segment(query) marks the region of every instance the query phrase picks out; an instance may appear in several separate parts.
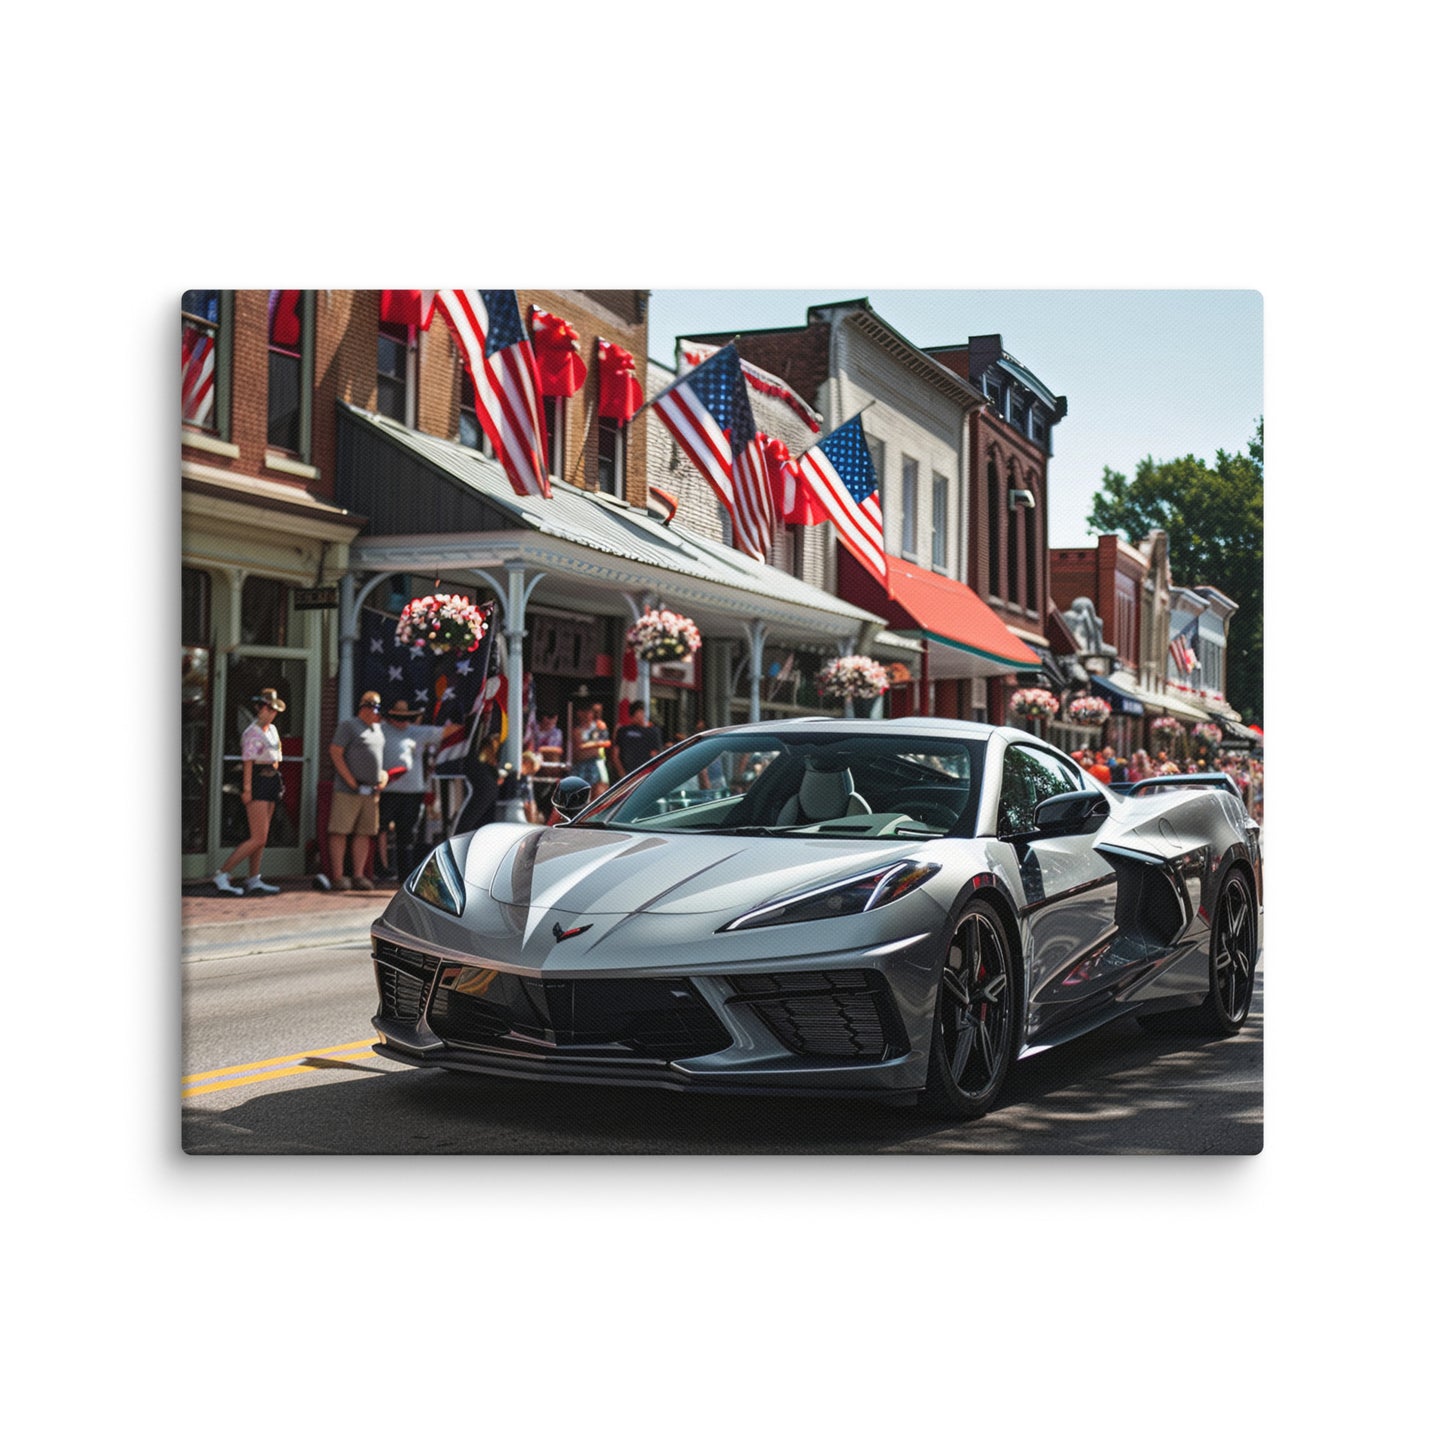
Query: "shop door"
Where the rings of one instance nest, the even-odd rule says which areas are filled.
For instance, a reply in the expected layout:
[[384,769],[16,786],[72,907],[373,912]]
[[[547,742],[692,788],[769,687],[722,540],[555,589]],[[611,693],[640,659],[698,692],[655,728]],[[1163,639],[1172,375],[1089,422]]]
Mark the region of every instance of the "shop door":
[[241,648],[227,658],[221,743],[224,747],[220,804],[220,845],[223,856],[248,836],[249,828],[240,795],[242,771],[240,752],[241,735],[254,719],[253,699],[263,687],[275,687],[287,709],[275,719],[283,750],[282,775],[284,792],[273,816],[263,862],[264,874],[277,877],[296,876],[307,871],[302,823],[303,782],[312,774],[303,744],[306,736],[306,663],[303,657],[278,657],[274,648],[260,655]]

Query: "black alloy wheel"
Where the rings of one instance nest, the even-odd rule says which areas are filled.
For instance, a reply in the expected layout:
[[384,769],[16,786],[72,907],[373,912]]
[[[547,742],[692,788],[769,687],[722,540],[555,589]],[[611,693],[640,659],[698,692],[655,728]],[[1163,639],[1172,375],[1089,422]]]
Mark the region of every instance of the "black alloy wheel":
[[960,919],[943,964],[936,1006],[927,1085],[920,1101],[927,1112],[956,1119],[976,1119],[987,1113],[994,1103],[1017,1051],[1017,1023],[1020,1011],[1015,965],[1001,918],[990,904],[977,900],[968,905]]
[[1237,1033],[1245,1022],[1251,1007],[1257,957],[1257,916],[1252,893],[1243,870],[1237,867],[1227,874],[1216,897],[1211,932],[1210,965],[1210,992],[1199,1012],[1199,1019],[1209,1031],[1221,1036]]

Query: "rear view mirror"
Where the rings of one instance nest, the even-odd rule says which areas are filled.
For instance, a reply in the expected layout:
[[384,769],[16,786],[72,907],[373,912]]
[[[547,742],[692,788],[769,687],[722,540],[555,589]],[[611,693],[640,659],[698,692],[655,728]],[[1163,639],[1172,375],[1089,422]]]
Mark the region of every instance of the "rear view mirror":
[[552,802],[557,811],[570,821],[581,813],[591,799],[591,784],[584,779],[576,776],[568,776],[558,782],[553,795]]
[[1090,789],[1057,794],[1042,801],[1035,807],[1034,824],[1039,833],[1057,835],[1089,832],[1098,826],[1109,812],[1109,804],[1102,795]]

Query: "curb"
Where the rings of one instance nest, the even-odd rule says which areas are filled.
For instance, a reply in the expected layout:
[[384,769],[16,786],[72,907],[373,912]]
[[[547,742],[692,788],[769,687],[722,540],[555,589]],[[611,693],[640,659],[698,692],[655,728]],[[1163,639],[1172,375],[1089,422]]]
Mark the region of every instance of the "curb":
[[234,956],[283,951],[300,947],[331,947],[368,943],[372,924],[381,911],[373,907],[362,911],[336,912],[325,915],[280,917],[272,919],[186,925],[182,930],[181,962],[187,963]]

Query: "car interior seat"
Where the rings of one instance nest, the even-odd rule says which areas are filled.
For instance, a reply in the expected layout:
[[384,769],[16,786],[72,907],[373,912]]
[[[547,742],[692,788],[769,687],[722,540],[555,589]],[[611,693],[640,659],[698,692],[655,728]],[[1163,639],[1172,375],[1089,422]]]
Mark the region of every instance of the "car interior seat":
[[854,790],[851,771],[846,768],[826,771],[814,768],[810,763],[805,769],[798,794],[784,802],[778,816],[779,825],[805,824],[872,812],[866,800]]

